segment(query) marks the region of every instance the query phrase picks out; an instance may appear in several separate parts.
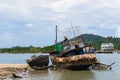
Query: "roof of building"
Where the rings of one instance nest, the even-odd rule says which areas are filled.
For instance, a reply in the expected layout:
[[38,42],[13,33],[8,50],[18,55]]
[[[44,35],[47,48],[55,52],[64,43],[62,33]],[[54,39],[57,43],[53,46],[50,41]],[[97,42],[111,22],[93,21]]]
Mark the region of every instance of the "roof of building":
[[113,46],[114,47],[113,43],[103,43],[102,42],[101,47],[109,46]]

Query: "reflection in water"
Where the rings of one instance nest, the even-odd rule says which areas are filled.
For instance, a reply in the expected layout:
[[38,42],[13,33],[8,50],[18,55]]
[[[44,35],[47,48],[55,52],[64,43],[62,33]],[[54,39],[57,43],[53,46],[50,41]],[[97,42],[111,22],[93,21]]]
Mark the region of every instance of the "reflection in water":
[[47,80],[49,76],[48,70],[36,70],[34,71],[30,71],[28,72],[28,76],[24,79],[21,80]]
[[94,73],[89,70],[83,71],[74,71],[66,70],[63,72],[61,72],[62,78],[62,80],[95,80],[94,77]]
[[[63,70],[59,70],[53,71],[49,69],[48,70],[36,71],[31,71],[28,73],[29,74],[25,76],[27,77],[23,77],[22,79],[19,80],[95,80],[94,77],[94,73],[88,70],[84,71],[77,71]],[[12,79],[8,78],[10,79],[5,79],[8,80],[14,80],[11,78]]]
[[[88,70],[84,71],[76,71],[64,70],[60,70],[54,71],[48,70],[48,73],[43,73],[43,71],[38,74],[38,71],[37,74],[31,74],[30,78],[31,77],[29,80],[38,80],[36,79],[43,80],[95,80],[94,77],[94,73]],[[27,78],[25,79],[27,80]]]

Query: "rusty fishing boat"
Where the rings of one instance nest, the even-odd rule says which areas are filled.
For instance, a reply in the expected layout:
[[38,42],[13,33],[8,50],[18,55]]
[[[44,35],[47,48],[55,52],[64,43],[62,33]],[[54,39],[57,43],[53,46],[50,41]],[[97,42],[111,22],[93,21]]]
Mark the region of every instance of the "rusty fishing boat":
[[53,65],[56,65],[57,67],[73,70],[84,70],[89,69],[90,66],[96,63],[97,60],[96,57],[95,51],[93,47],[89,44],[84,44],[83,40],[82,39],[82,35],[76,36],[72,39],[70,41],[67,37],[63,37],[65,38],[64,41],[58,43],[57,40],[57,25],[56,27],[56,50],[52,52],[50,52],[50,57]]

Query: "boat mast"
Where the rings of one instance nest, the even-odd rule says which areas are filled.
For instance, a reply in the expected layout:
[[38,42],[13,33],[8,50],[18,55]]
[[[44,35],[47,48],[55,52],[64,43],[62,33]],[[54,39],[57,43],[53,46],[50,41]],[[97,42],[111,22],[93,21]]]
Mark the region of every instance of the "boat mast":
[[57,38],[58,40],[57,35],[57,24],[56,26],[56,31],[55,29],[56,34],[56,38],[55,43],[57,49]]
[[74,38],[76,36],[75,33],[75,31],[71,20],[71,25],[73,32]]

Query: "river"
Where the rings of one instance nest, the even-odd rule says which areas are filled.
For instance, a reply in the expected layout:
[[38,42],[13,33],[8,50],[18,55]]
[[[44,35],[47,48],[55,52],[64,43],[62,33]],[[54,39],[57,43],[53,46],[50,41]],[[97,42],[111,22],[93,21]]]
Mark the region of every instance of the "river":
[[[79,71],[63,70],[65,69],[59,70],[54,71],[49,69],[48,70],[36,71],[31,71],[27,73],[29,74],[24,75],[20,74],[24,77],[23,78],[18,80],[120,80],[120,75],[119,77],[120,71],[120,54],[96,54],[98,60],[103,63],[108,64],[110,64],[114,62],[116,63],[112,66],[112,70],[106,69],[108,70],[91,70]],[[26,64],[25,60],[31,56],[32,55],[34,54],[0,54],[0,63],[9,64],[7,63],[17,64],[21,64],[25,63]],[[10,78],[8,79],[5,80],[14,80]]]

